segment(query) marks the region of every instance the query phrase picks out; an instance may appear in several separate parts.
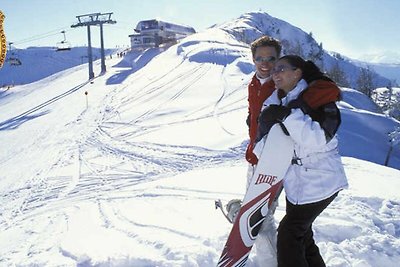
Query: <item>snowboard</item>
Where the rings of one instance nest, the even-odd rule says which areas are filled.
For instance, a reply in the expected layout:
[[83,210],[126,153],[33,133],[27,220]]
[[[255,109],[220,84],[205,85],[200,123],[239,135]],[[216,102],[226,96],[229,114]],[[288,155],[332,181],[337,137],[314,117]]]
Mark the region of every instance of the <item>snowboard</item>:
[[280,192],[283,184],[283,179],[291,163],[294,150],[294,144],[290,136],[285,135],[280,125],[276,123],[271,129],[265,140],[260,156],[249,186],[242,201],[242,206],[237,216],[222,253],[218,262],[218,267],[237,267],[245,265],[253,245],[270,206]]

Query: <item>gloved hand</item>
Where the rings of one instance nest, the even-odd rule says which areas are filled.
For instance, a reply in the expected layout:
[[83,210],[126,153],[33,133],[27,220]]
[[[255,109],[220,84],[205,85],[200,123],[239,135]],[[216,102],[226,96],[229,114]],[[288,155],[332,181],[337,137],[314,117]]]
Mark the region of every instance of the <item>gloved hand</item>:
[[251,116],[249,113],[246,119],[246,123],[249,129],[250,129],[250,122]]
[[258,121],[258,125],[256,141],[257,142],[262,139],[262,137],[266,135],[270,130],[274,124],[279,123],[281,124],[282,128],[286,135],[289,135],[287,131],[287,130],[282,123],[291,112],[291,109],[285,106],[279,105],[270,105],[270,106],[263,110],[260,115]]
[[262,111],[258,119],[259,123],[263,122],[268,122],[272,121],[277,122],[283,122],[286,117],[291,113],[291,109],[285,106],[279,105],[271,105]]
[[239,199],[234,199],[230,201],[229,201],[227,205],[226,206],[228,220],[233,224],[234,223],[239,212],[241,207],[242,201]]

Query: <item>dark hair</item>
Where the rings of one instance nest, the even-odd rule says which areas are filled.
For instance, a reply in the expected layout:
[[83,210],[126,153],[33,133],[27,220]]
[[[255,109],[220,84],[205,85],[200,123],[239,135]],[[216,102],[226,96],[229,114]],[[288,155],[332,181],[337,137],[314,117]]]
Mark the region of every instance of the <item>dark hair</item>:
[[260,37],[251,43],[251,49],[253,57],[254,57],[256,50],[259,47],[263,47],[267,46],[275,48],[276,51],[278,56],[280,55],[282,48],[280,41],[272,37],[264,35]]
[[295,55],[286,55],[278,59],[281,60],[285,60],[293,67],[301,69],[302,73],[302,77],[308,84],[315,80],[321,79],[324,80],[333,81],[323,73],[315,64],[315,63],[309,60],[305,61],[302,57]]

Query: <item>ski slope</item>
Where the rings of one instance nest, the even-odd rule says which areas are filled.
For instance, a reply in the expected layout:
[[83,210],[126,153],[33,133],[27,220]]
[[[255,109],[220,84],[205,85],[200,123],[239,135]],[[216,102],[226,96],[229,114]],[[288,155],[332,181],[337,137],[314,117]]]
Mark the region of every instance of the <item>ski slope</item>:
[[[244,160],[247,135],[245,121],[247,110],[247,84],[252,75],[249,47],[222,31],[214,28],[189,37],[166,51],[149,51],[139,55],[130,55],[123,62],[120,58],[107,59],[108,72],[88,83],[86,66],[77,66],[32,83],[2,91],[0,101],[0,256],[0,266],[215,266],[231,227],[214,207],[214,199],[220,198],[225,202],[233,198],[243,198],[247,165]],[[343,126],[339,133],[346,171],[350,185],[315,222],[316,239],[328,266],[341,267],[397,266],[400,259],[400,200],[397,190],[400,185],[400,151],[394,150],[390,163],[393,168],[381,166],[388,148],[385,137],[387,131],[400,123],[374,112],[369,103],[353,97],[354,91],[347,89],[340,105],[343,116]],[[276,216],[277,223],[283,217],[285,208],[282,194]],[[258,266],[255,259],[251,257],[248,266]],[[98,61],[94,72],[100,73]]]

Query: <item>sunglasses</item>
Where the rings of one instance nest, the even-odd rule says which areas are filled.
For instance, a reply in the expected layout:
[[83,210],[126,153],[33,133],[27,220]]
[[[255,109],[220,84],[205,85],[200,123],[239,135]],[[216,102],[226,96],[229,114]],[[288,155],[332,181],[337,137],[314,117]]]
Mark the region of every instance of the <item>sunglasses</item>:
[[282,73],[288,70],[295,70],[298,68],[287,65],[278,65],[280,66],[276,66],[270,71],[271,75],[273,74]]
[[260,63],[264,62],[268,63],[272,63],[276,61],[276,57],[272,56],[264,57],[259,56],[254,59],[256,61],[254,62]]

